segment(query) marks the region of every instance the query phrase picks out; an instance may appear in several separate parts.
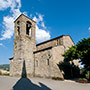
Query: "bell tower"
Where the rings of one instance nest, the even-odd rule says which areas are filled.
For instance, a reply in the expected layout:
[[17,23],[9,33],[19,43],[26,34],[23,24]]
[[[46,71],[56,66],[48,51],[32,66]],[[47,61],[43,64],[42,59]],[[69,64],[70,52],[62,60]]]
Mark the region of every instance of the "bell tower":
[[[14,21],[15,25],[14,30],[15,33],[14,37],[15,35],[14,40],[14,53],[13,64],[14,62],[13,67],[13,76],[22,76],[23,72],[24,74],[23,68],[27,69],[26,70],[27,77],[28,76],[33,76],[34,72],[34,57],[33,52],[36,48],[35,32],[35,30],[36,22],[32,20],[26,16],[22,14]],[[24,61],[25,65],[23,67],[23,63]]]

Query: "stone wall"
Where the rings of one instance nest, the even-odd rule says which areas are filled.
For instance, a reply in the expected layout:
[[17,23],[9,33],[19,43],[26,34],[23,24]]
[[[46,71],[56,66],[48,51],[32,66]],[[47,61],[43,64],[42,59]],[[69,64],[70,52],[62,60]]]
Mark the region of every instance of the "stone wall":
[[40,44],[39,43],[36,47],[36,50],[40,50],[45,48],[52,47],[60,45],[62,45],[62,37],[59,38],[51,40],[49,40]]
[[[64,57],[62,56],[66,50],[68,50],[71,46],[75,45],[74,44],[70,36],[62,36],[62,37],[49,41],[47,41],[38,45],[37,44],[37,48],[36,46],[38,52],[36,53],[35,54],[35,76],[44,77],[51,77],[55,76],[59,77],[63,77],[62,73],[58,67],[59,62],[64,60]],[[78,65],[78,61],[74,61],[74,64],[77,65]],[[48,50],[46,50],[44,49],[49,47],[53,47]],[[47,60],[49,59],[49,65],[47,65]],[[38,66],[36,65],[38,62]],[[50,56],[50,60],[49,57],[49,55]]]
[[53,60],[52,71],[51,69],[52,73],[52,76],[63,77],[63,76],[58,66],[59,62],[63,61],[64,59],[65,58],[61,55],[64,53],[64,48],[61,44],[60,46],[53,47],[52,50],[52,56]]
[[23,62],[19,60],[17,61],[11,60],[10,63],[10,76],[22,77],[20,76],[22,76],[22,72]]
[[[51,58],[52,54],[51,56],[51,50],[50,49],[48,50],[43,51],[36,53],[35,54],[35,76],[42,77],[50,77],[51,75],[50,71],[51,72],[52,56]],[[48,62],[49,59],[49,64]]]
[[66,50],[67,50],[72,46],[74,46],[74,42],[72,40],[70,36],[63,36],[63,45],[65,49]]
[[11,59],[10,62],[10,76],[13,76],[13,59]]
[[[27,75],[29,76],[33,76],[34,70],[34,61],[33,50],[34,52],[36,48],[35,33],[35,25],[36,23],[32,20],[25,16],[21,14],[18,18],[14,23],[15,23],[15,31],[14,46],[14,55],[13,60],[10,61],[11,67],[10,65],[11,69],[11,75],[14,76],[21,76],[21,75],[23,72],[23,62],[25,62],[25,65],[24,65],[26,69]],[[26,33],[27,29],[26,26],[28,20],[31,24],[31,36],[30,36]],[[18,27],[20,27],[20,28],[18,33]],[[19,25],[18,23],[19,20]]]
[[51,49],[39,52],[35,53],[35,76],[44,77],[48,77],[48,78],[56,76],[57,77],[63,77],[61,71],[60,73],[60,69],[59,69],[57,64],[58,64],[61,59],[62,62],[63,58],[61,55],[62,52],[63,54],[62,50],[63,52],[62,48],[63,50],[63,46],[59,46],[57,47],[51,48]]
[[[34,44],[29,38],[22,36],[20,36],[14,40],[14,55],[13,62],[11,59],[11,67],[13,64],[13,72],[12,72],[13,74],[11,75],[16,76],[21,76],[22,72],[23,72],[22,67],[23,69],[23,63],[25,60],[25,65],[26,71],[28,76],[33,76],[34,70],[34,58],[33,54]],[[12,69],[10,70],[12,71]]]

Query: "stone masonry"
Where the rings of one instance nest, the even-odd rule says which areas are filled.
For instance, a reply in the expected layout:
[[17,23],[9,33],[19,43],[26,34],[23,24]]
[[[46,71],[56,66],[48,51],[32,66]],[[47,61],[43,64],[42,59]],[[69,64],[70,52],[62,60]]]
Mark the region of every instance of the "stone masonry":
[[[35,30],[36,22],[32,20],[26,16],[22,14],[15,20],[14,24],[15,22],[15,29],[14,33],[15,31],[14,44],[14,51],[13,55],[14,54],[13,58],[10,58],[10,75],[13,76],[18,76],[20,77],[24,73],[23,69],[24,67],[25,68],[27,76],[30,77],[36,76],[37,77],[45,77],[50,78],[55,76],[58,77],[63,77],[62,73],[58,67],[57,65],[59,62],[64,60],[64,57],[62,55],[65,51],[69,49],[73,44],[74,46],[74,44],[70,36],[68,35],[63,35],[53,39],[40,43],[36,45],[35,32],[36,32]],[[73,62],[77,65],[79,65],[77,61]],[[25,64],[23,68],[23,66],[23,62],[25,62]]]

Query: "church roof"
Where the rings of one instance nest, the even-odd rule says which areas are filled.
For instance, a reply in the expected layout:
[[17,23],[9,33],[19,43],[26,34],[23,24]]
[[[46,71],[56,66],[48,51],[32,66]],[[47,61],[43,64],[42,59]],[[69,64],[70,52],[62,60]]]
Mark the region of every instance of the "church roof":
[[63,37],[64,36],[69,36],[71,39],[73,43],[74,43],[74,42],[71,37],[70,35],[63,35],[59,36],[55,38],[42,42],[36,45],[37,46],[38,46],[45,43],[58,39]]
[[23,14],[22,14],[13,22],[16,22],[18,18],[22,16],[22,15],[31,20],[36,23],[35,21]]
[[8,59],[10,60],[14,59],[12,58],[14,57],[10,58]]

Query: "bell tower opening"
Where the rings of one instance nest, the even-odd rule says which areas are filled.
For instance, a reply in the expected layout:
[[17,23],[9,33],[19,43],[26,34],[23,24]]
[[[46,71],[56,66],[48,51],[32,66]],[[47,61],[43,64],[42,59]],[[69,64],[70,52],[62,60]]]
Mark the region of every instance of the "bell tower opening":
[[30,36],[31,36],[31,24],[32,26],[31,22],[27,21],[26,24],[26,34]]
[[17,30],[19,36],[20,34],[20,21],[17,21]]

